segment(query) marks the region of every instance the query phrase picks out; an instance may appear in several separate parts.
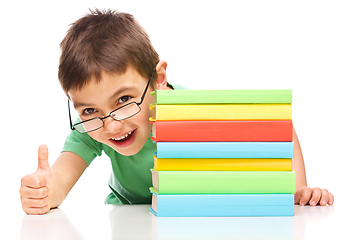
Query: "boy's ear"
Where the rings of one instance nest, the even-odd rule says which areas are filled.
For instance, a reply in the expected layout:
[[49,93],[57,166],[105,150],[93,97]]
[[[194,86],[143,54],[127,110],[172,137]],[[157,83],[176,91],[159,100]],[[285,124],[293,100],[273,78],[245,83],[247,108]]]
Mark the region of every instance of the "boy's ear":
[[167,76],[166,74],[167,62],[163,60],[160,60],[158,64],[156,65],[157,79],[156,83],[157,85],[157,89],[161,90],[165,90],[170,89],[167,86]]

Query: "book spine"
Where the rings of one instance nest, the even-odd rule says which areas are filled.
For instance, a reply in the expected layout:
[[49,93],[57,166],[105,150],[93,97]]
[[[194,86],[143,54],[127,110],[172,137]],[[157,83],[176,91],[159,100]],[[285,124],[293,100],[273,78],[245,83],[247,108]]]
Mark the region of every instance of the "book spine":
[[291,104],[224,104],[220,105],[210,104],[208,105],[151,105],[151,109],[153,110],[153,115],[150,119],[151,121],[162,120],[234,120],[292,120],[292,109]]
[[150,94],[152,95],[156,95],[156,102],[159,104],[211,104],[234,103],[292,103],[292,90],[176,90],[172,91],[158,90]]
[[287,121],[237,121],[231,120],[233,121],[158,121],[152,122],[152,137],[155,142],[291,142],[293,133],[293,125],[291,120]]
[[274,193],[295,193],[295,173],[291,171],[280,172],[270,171],[261,171],[257,172],[253,171],[156,171],[152,170],[153,187],[157,190],[159,194],[219,194],[223,193],[238,194],[254,194],[265,193],[269,194]]
[[260,159],[259,158],[253,159],[224,158],[158,158],[154,155],[154,170],[157,171],[292,171],[292,159],[266,159],[268,158]]
[[199,195],[160,195],[153,194],[152,199],[152,209],[154,214],[158,216],[165,217],[224,217],[245,216],[249,217],[266,216],[294,216],[294,196],[291,194],[233,194]]
[[292,170],[292,160],[294,153],[292,114],[292,97],[291,90],[202,90],[162,91],[158,90],[150,95],[156,96],[156,103],[151,105],[152,113],[152,139],[156,142],[157,150],[152,171],[153,193],[151,212],[156,215],[169,217],[178,216],[283,216],[294,216],[295,174]]
[[157,152],[156,156],[159,158],[294,158],[294,142],[157,142]]

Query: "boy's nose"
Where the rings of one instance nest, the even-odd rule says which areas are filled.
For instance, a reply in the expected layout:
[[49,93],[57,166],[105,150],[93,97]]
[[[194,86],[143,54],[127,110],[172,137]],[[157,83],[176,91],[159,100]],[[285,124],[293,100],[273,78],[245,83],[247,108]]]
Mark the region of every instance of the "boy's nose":
[[124,120],[114,120],[113,118],[109,117],[103,120],[104,122],[104,126],[103,126],[105,133],[110,133],[118,130],[122,128],[124,123]]

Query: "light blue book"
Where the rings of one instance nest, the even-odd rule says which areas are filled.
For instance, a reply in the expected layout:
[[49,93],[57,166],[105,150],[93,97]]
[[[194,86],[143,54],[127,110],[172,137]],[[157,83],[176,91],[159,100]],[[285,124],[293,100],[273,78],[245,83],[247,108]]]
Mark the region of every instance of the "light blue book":
[[294,194],[219,194],[209,195],[205,194],[201,195],[190,195],[186,194],[182,195],[160,195],[152,192],[152,206],[150,209],[151,213],[158,217],[269,217],[294,216]]
[[159,158],[294,158],[294,142],[157,142],[157,151],[156,156]]

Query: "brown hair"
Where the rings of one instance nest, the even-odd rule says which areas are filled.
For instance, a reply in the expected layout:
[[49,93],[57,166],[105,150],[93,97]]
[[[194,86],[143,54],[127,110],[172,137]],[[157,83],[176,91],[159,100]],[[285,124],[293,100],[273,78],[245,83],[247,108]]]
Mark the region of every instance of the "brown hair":
[[[136,71],[148,80],[155,66],[159,61],[159,56],[153,47],[148,35],[132,15],[111,10],[100,10],[96,9],[83,17],[72,24],[66,35],[60,44],[61,52],[58,76],[61,85],[66,94],[71,89],[75,89],[79,90],[90,81],[93,75],[99,83],[101,79],[101,73],[104,71],[108,73],[123,74],[126,72],[128,66],[132,66]],[[152,79],[153,84],[156,80],[155,72]]]

